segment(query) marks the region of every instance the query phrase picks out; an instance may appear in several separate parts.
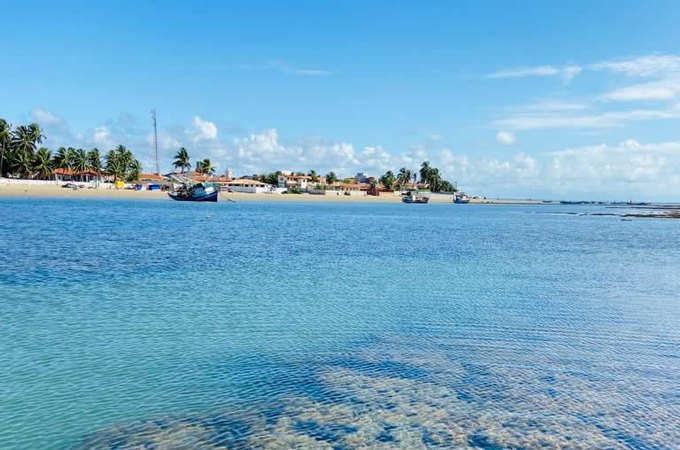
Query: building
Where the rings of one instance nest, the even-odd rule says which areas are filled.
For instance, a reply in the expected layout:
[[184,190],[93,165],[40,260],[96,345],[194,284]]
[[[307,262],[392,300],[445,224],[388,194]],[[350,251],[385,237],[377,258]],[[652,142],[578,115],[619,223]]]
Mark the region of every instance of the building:
[[296,188],[302,190],[306,190],[311,183],[311,177],[304,175],[294,175],[289,172],[281,172],[277,178],[279,188]]
[[223,186],[227,186],[228,190],[232,192],[251,193],[257,194],[258,193],[264,193],[272,191],[272,186],[266,183],[261,182],[261,181],[242,178],[234,180],[222,184]]
[[337,182],[332,185],[332,189],[343,193],[347,195],[367,195],[368,190],[370,189],[370,185],[367,183],[351,183]]
[[61,168],[57,168],[52,171],[56,181],[88,182],[94,182],[98,183],[103,181],[103,175],[99,172],[91,170],[79,171],[75,171],[71,169]]
[[371,177],[366,174],[367,173],[360,172],[359,174],[358,172],[354,178],[356,183],[360,183],[358,184],[364,183],[368,183]]

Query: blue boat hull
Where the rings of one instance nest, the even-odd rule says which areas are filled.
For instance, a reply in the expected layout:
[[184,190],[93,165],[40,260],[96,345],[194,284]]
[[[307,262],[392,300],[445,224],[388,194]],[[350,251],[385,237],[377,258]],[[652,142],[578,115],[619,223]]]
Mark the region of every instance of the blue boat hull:
[[176,195],[172,193],[168,193],[169,197],[177,201],[182,201],[205,202],[218,202],[218,190],[210,193],[202,195],[197,195],[188,197]]

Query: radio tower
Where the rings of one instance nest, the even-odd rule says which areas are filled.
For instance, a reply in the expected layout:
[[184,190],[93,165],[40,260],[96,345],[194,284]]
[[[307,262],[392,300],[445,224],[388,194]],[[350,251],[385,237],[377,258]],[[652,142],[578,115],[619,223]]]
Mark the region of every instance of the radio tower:
[[157,131],[157,127],[156,112],[154,108],[151,113],[152,115],[152,120],[154,131],[154,138],[155,160],[155,173],[156,175],[160,175],[159,169],[158,156],[158,148]]

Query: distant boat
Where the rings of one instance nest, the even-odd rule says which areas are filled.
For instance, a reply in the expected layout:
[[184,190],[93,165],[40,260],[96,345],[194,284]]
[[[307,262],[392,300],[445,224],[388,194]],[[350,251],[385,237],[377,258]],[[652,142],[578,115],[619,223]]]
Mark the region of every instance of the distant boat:
[[211,202],[218,202],[218,195],[219,191],[210,183],[198,183],[194,184],[188,183],[181,184],[179,189],[168,193],[169,197],[177,201]]
[[453,202],[457,204],[466,204],[470,202],[470,198],[465,194],[463,193],[459,193],[461,194],[455,194],[454,197]]
[[408,191],[407,193],[402,196],[402,202],[407,203],[427,204],[429,201],[429,197],[418,195],[416,191]]

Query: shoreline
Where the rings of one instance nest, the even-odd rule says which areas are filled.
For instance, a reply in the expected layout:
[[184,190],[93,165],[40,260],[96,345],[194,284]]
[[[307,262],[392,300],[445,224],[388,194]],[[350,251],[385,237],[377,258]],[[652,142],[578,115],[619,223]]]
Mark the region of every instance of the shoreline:
[[[55,186],[20,185],[0,185],[0,198],[47,198],[106,199],[145,200],[151,199],[172,201],[164,191],[139,191],[123,189],[93,189],[85,188],[76,190]],[[258,194],[227,192],[220,192],[220,200],[229,200],[247,202],[321,202],[344,203],[401,203],[401,196],[394,196],[324,195],[300,194]],[[507,205],[540,205],[544,202],[538,200],[510,199],[489,199],[471,199],[470,204]],[[430,203],[444,204],[452,203],[452,196],[435,194],[430,196]]]

